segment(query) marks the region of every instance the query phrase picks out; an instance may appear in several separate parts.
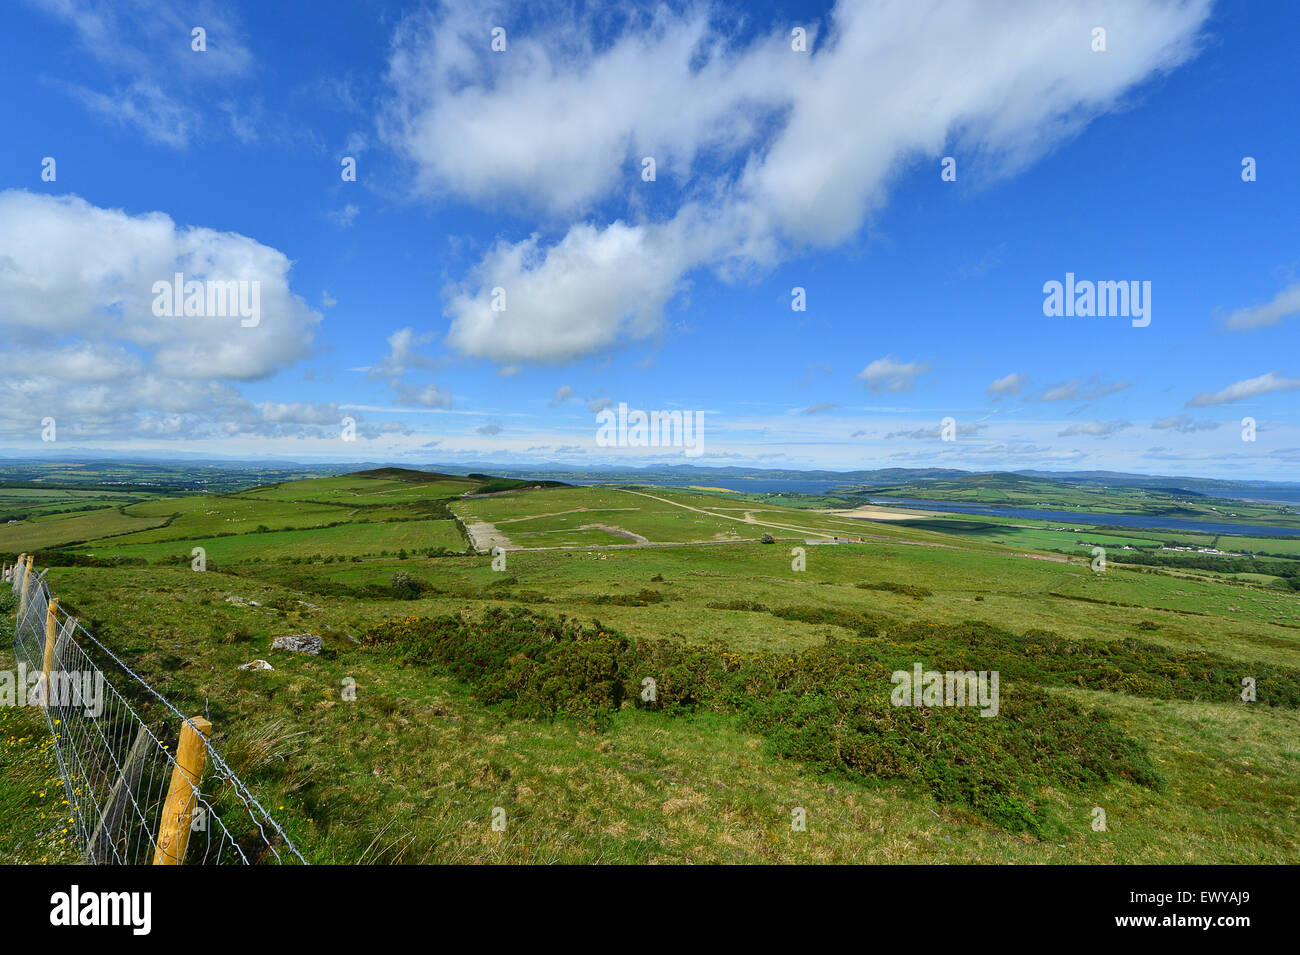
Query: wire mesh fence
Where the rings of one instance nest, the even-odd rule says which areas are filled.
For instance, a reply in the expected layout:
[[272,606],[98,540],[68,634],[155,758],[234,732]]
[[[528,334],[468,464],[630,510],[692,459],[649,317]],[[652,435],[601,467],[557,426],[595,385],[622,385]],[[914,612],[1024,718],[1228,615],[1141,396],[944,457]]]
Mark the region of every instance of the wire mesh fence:
[[187,717],[75,619],[57,606],[44,577],[21,559],[5,577],[18,599],[13,652],[20,671],[25,670],[55,741],[55,753],[77,839],[87,862],[102,864],[298,864],[306,861],[276,822],[229,767],[209,739],[211,725],[202,716]]

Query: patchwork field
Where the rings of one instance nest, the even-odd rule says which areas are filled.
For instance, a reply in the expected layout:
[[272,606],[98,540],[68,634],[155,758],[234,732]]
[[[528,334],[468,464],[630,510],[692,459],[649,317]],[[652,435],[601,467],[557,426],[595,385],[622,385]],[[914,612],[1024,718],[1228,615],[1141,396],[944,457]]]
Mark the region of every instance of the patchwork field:
[[[50,519],[0,526],[0,555],[37,547],[65,607],[181,707],[210,712],[218,745],[314,862],[1300,862],[1300,595],[1281,576],[1123,563],[1124,546],[1159,554],[1169,535],[1058,531],[955,518],[870,521],[699,490],[638,487],[541,487],[479,494],[486,480],[389,471],[126,504],[98,538],[39,536]],[[962,708],[890,706],[891,673],[913,667],[1001,672],[1001,715],[989,720]],[[36,799],[31,780],[49,770],[40,735],[16,713],[0,729],[0,807]],[[62,851],[53,822],[0,836],[0,860],[54,861]],[[273,637],[307,631],[325,638],[320,657],[270,650]],[[215,569],[199,574],[188,567],[191,547],[202,546]],[[1090,567],[1090,548],[1100,544],[1111,556],[1104,572]],[[1258,700],[1241,700],[1241,679],[1256,680]],[[260,657],[276,669],[248,672],[237,667]],[[1251,550],[1245,538],[1217,544],[1234,553]],[[510,821],[504,833],[490,828],[495,808]],[[793,810],[805,811],[806,830],[791,828]],[[357,685],[355,702],[340,695],[345,679]],[[1096,808],[1105,809],[1106,830],[1093,829]],[[644,679],[654,679],[658,696],[647,702]]]
[[49,514],[5,525],[3,531],[6,548],[14,551],[37,550],[57,547],[131,533],[146,529],[165,526],[167,518],[160,516],[136,516],[124,513],[116,508],[103,508],[91,511],[63,514]]

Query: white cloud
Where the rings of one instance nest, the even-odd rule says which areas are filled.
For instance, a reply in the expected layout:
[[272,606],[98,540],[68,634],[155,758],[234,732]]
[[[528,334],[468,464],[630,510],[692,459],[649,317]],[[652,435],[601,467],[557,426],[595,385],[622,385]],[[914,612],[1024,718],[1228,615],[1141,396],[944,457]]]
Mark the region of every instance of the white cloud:
[[1089,421],[1071,425],[1058,433],[1060,437],[1082,435],[1101,437],[1105,437],[1132,426],[1127,421],[1111,421],[1107,422],[1095,421]]
[[830,411],[839,406],[835,402],[823,401],[809,406],[801,410],[799,414],[808,415],[816,415]]
[[125,87],[117,89],[110,94],[84,87],[71,87],[72,94],[90,110],[109,122],[136,127],[153,141],[176,148],[186,147],[203,122],[198,112],[184,103],[169,96],[152,82],[137,79]]
[[259,406],[264,420],[271,422],[285,422],[306,424],[339,425],[342,417],[338,403],[316,404],[304,402],[281,403],[267,400]]
[[1261,306],[1239,309],[1230,314],[1224,322],[1224,329],[1231,331],[1242,331],[1277,325],[1284,319],[1300,313],[1300,282],[1296,282],[1277,293],[1271,301]]
[[1182,433],[1194,433],[1198,431],[1213,430],[1220,427],[1220,422],[1205,420],[1195,420],[1186,415],[1175,415],[1156,420],[1151,425],[1152,429],[1167,430],[1172,430]]
[[[594,21],[554,15],[541,35],[512,35],[509,56],[493,55],[484,39],[494,14],[459,4],[404,20],[395,36],[388,77],[392,90],[381,133],[415,164],[418,193],[447,194],[483,204],[531,206],[546,218],[583,213],[615,196],[639,209],[646,190],[638,175],[640,156],[655,155],[660,178],[679,177],[685,193],[665,220],[616,216],[606,225],[575,221],[558,241],[545,242],[540,234],[498,244],[449,296],[450,344],[464,353],[507,362],[559,362],[658,332],[661,311],[694,269],[711,268],[724,278],[765,271],[808,246],[835,246],[852,237],[886,202],[890,183],[904,166],[956,150],[970,169],[1001,175],[1017,170],[1108,109],[1137,84],[1191,56],[1210,0],[1083,0],[1071,3],[949,4],[939,17],[926,2],[838,3],[811,55],[791,53],[785,27],[742,46],[712,28],[701,7],[630,14],[623,29],[598,45]],[[1112,44],[1104,56],[1090,51],[1091,28],[1106,22]],[[490,311],[493,287],[507,289],[508,310]]]
[[420,352],[418,347],[432,341],[433,337],[431,333],[418,333],[408,325],[392,333],[386,340],[389,347],[389,355],[379,363],[369,368],[370,378],[400,377],[412,369],[426,369],[434,366],[435,362],[433,358]]
[[989,396],[995,398],[1019,394],[1028,380],[1028,376],[1017,373],[1011,373],[992,382],[986,391]]
[[[310,354],[320,316],[289,288],[290,261],[284,254],[245,236],[198,227],[178,227],[160,211],[134,217],[120,210],[100,209],[75,196],[49,197],[12,189],[0,193],[0,329],[18,344],[74,335],[100,348],[115,344],[148,353],[148,366],[168,378],[259,379]],[[170,282],[178,271],[188,280],[244,280],[260,282],[261,319],[257,327],[241,327],[241,317],[158,317],[153,314],[154,282]]]
[[[0,386],[0,431],[21,437],[29,435],[32,421],[55,416],[61,436],[203,435],[254,432],[271,424],[227,382],[264,379],[312,353],[320,316],[290,289],[288,257],[247,237],[198,227],[179,227],[159,211],[137,216],[92,205],[75,196],[49,197],[13,190],[0,193],[0,360],[7,371]],[[153,283],[171,282],[176,271],[193,280],[246,280],[260,282],[261,321],[254,327],[242,327],[240,317],[155,317]]]
[[1091,401],[1124,390],[1130,386],[1130,382],[1124,381],[1106,383],[1100,380],[1099,376],[1092,375],[1087,377],[1080,377],[1048,387],[1039,397],[1039,401]]
[[339,210],[328,212],[327,216],[335,225],[341,229],[346,229],[350,227],[361,210],[354,204],[349,203]]
[[687,179],[693,159],[705,148],[730,152],[755,139],[756,122],[782,100],[782,45],[776,38],[754,49],[736,51],[710,29],[705,8],[674,13],[663,7],[634,16],[634,25],[598,51],[590,35],[601,27],[591,15],[578,23],[560,16],[551,31],[532,36],[513,32],[507,57],[492,53],[485,39],[499,12],[481,4],[446,3],[438,11],[409,16],[397,29],[387,77],[394,91],[381,124],[381,135],[417,166],[417,191],[426,194],[450,193],[495,207],[507,198],[553,214],[572,213],[640,178],[640,158],[652,155],[665,178]]
[[911,391],[914,387],[916,378],[930,369],[928,364],[915,362],[901,363],[889,356],[871,362],[855,378],[863,382],[874,392],[886,391],[891,392]]
[[[889,440],[899,438],[905,438],[917,440],[941,440],[943,435],[943,429],[940,424],[933,427],[908,431],[897,431],[886,434],[884,439]],[[955,434],[960,437],[977,435],[987,430],[987,425],[976,422],[964,423],[956,423]],[[971,453],[972,449],[967,448],[965,453]]]
[[409,405],[414,405],[425,408],[452,408],[452,400],[450,395],[440,389],[436,384],[430,383],[419,385],[409,385],[396,381],[393,385],[399,400]]
[[1210,406],[1229,403],[1270,393],[1300,389],[1300,378],[1283,378],[1275,371],[1252,378],[1236,382],[1217,392],[1202,392],[1185,404],[1188,408]]
[[[559,243],[543,251],[537,234],[519,243],[499,243],[477,267],[468,282],[453,290],[445,310],[452,322],[447,343],[463,353],[501,361],[564,362],[613,345],[623,333],[636,339],[651,334],[689,261],[688,249],[674,238],[674,230],[615,222],[602,230],[589,225],[575,225]],[[493,300],[497,287],[505,291],[505,310],[494,311]]]
[[[219,6],[202,0],[145,0],[126,4],[110,0],[32,0],[34,5],[68,24],[74,30],[81,51],[105,69],[106,81],[96,86],[65,84],[75,98],[109,121],[132,126],[154,141],[181,149],[205,129],[201,112],[193,106],[206,84],[218,90],[251,71],[254,60],[242,38],[238,18],[224,5]],[[229,114],[231,128],[239,135],[251,135],[248,121],[238,115],[237,107],[229,103],[219,107]],[[206,52],[191,50],[191,31],[200,25],[206,32]]]

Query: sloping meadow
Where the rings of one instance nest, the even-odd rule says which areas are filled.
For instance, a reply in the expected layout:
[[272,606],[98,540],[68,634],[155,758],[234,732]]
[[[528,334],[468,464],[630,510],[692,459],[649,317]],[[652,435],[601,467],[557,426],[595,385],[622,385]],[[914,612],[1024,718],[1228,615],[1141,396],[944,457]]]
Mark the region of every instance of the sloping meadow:
[[[1118,779],[1157,789],[1165,785],[1142,744],[1118,728],[1103,710],[1085,707],[1043,688],[1069,686],[1164,699],[1240,702],[1243,676],[1255,680],[1258,701],[1239,705],[1300,707],[1300,671],[1240,662],[1204,653],[1184,653],[1135,640],[1111,642],[1070,640],[1039,631],[1018,636],[983,624],[898,623],[873,615],[794,607],[768,611],[784,618],[838,624],[853,633],[800,653],[737,655],[721,644],[689,645],[666,639],[632,639],[597,622],[587,625],[566,617],[549,618],[519,607],[468,615],[393,618],[369,630],[362,641],[370,652],[436,669],[466,683],[481,701],[502,706],[515,719],[572,719],[599,729],[624,705],[688,716],[700,708],[733,715],[746,730],[762,735],[773,755],[796,761],[812,772],[905,779],[926,788],[940,801],[967,810],[1003,828],[1047,838],[1064,831],[1045,794],[1051,789],[1093,793]],[[999,671],[1001,692],[996,715],[983,715],[976,706],[898,705],[894,675],[918,666],[939,671]]]

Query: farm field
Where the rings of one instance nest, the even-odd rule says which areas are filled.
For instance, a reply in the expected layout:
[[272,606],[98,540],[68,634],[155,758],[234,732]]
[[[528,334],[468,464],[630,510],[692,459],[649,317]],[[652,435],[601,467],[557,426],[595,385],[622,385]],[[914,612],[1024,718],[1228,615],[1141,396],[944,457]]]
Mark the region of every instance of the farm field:
[[1300,526],[1300,511],[1293,505],[1249,501],[1216,497],[1201,493],[1154,487],[1104,487],[1051,480],[1016,474],[967,475],[959,480],[930,480],[849,490],[847,496],[917,498],[936,501],[1116,514],[1163,516],[1212,521],[1254,522],[1291,527]]
[[140,500],[142,495],[128,492],[104,490],[98,491],[0,484],[0,524],[47,514],[104,508],[112,505],[129,503]]
[[38,550],[63,546],[164,526],[167,519],[161,516],[132,516],[113,507],[77,513],[41,515],[25,521],[4,525],[3,532],[7,548],[16,551]]
[[150,563],[177,562],[190,563],[192,547],[204,547],[207,558],[216,562],[245,561],[256,558],[272,560],[330,556],[337,559],[365,556],[377,557],[402,550],[463,549],[466,543],[453,520],[410,520],[392,523],[347,523],[338,526],[298,530],[251,532],[228,537],[208,537],[194,536],[178,541],[174,536],[155,542],[138,542],[139,535],[105,541],[76,550],[89,556],[104,558],[140,558]]
[[[210,713],[219,747],[314,862],[1300,862],[1300,595],[1279,577],[1124,564],[1122,547],[1160,548],[1168,537],[1084,529],[1068,532],[959,518],[872,521],[695,490],[627,486],[543,487],[476,495],[484,480],[387,471],[127,504],[117,518],[172,523],[121,535],[110,521],[100,537],[60,548],[30,534],[51,519],[0,527],[0,555],[38,545],[61,603],[177,705]],[[918,663],[1002,671],[1003,718],[936,708],[917,720],[889,704],[889,671]],[[37,799],[28,783],[49,767],[38,732],[15,719],[0,726],[0,807]],[[42,826],[0,837],[0,861],[56,861],[67,849]],[[325,640],[319,657],[271,650],[274,637],[309,631]],[[662,704],[638,702],[642,678],[658,675]],[[188,567],[190,548],[202,545],[215,569],[199,574]],[[1089,566],[1092,545],[1115,554],[1103,573]],[[1258,702],[1238,699],[1241,677],[1258,680]],[[488,825],[496,807],[512,821],[507,835]],[[807,812],[807,831],[791,831],[793,808]],[[1110,823],[1103,833],[1089,825],[1099,805]],[[1245,539],[1220,539],[1222,550],[1245,552]],[[356,701],[341,698],[343,681],[356,681]],[[259,657],[272,671],[238,670]]]

